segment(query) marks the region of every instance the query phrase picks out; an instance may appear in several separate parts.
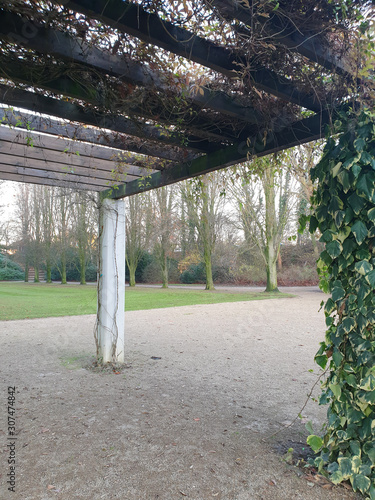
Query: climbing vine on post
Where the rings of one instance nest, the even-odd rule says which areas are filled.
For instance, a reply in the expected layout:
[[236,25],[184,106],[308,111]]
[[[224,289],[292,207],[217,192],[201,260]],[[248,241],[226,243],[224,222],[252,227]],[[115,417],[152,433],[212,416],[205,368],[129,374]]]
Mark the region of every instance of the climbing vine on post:
[[312,181],[319,181],[313,197],[314,211],[310,218],[310,231],[320,230],[325,247],[318,262],[321,288],[332,295],[325,303],[324,308],[327,333],[315,358],[320,367],[329,369],[320,399],[320,404],[329,404],[328,419],[323,437],[309,436],[308,443],[319,454],[314,464],[336,484],[349,480],[355,490],[375,500],[375,113],[364,109],[350,115],[343,112],[334,124],[333,136],[327,141],[322,158],[311,173]]

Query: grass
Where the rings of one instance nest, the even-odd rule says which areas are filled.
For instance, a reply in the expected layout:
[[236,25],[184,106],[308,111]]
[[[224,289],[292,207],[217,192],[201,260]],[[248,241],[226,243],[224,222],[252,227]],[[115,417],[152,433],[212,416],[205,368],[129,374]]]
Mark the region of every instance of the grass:
[[[68,285],[0,282],[0,320],[7,320],[91,314],[96,314],[96,297],[97,291],[95,286]],[[191,289],[177,288],[169,289],[137,287],[133,288],[126,287],[126,303],[125,310],[130,311],[202,304],[209,304],[291,297],[289,294],[256,292],[247,292],[243,293],[235,291],[226,292],[218,291],[206,291],[202,289]]]

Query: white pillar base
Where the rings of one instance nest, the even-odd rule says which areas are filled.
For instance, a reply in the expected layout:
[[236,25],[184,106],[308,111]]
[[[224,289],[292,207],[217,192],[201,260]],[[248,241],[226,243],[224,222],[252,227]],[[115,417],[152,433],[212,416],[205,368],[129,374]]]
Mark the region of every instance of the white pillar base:
[[123,200],[104,199],[102,203],[100,214],[99,229],[99,263],[97,320],[96,335],[98,359],[103,363],[110,362],[124,363],[124,324],[125,316],[124,312],[125,296],[125,205]]

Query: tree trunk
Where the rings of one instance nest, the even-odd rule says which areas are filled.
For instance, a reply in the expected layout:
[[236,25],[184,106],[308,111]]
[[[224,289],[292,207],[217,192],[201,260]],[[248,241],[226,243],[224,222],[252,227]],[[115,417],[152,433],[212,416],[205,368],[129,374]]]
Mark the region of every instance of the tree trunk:
[[206,285],[205,290],[215,290],[214,286],[212,272],[212,258],[210,248],[206,247],[204,250],[204,261],[206,273]]
[[52,283],[51,274],[51,266],[50,261],[47,261],[46,266],[46,282],[48,283]]
[[29,265],[28,261],[26,261],[25,266],[25,282],[28,282],[29,280]]
[[314,255],[316,258],[317,260],[319,257],[319,251],[318,246],[315,235],[316,234],[312,233],[310,234],[313,247]]
[[34,281],[35,283],[39,283],[40,282],[39,275],[39,271],[38,264],[35,264],[34,268],[35,272],[34,277]]
[[161,271],[162,273],[162,288],[168,288],[168,264],[167,257],[165,254],[162,261]]
[[130,265],[130,267],[128,262],[129,276],[129,286],[131,287],[135,287],[136,283],[135,276],[136,268],[134,265]]
[[266,262],[267,281],[266,292],[278,292],[277,283],[277,260],[279,249],[279,245],[277,241],[277,234],[278,228],[276,211],[275,188],[275,174],[272,165],[264,170],[263,184],[264,188],[265,198],[266,217],[265,222],[265,246],[264,255]]
[[46,282],[48,283],[52,283],[51,274],[51,252],[50,243],[47,244],[46,253]]
[[277,255],[275,255],[274,249],[272,245],[268,245],[270,246],[266,250],[266,269],[267,277],[266,292],[278,292],[277,281]]
[[83,249],[81,249],[80,252],[80,284],[85,285],[86,283],[85,277],[86,269],[86,257],[85,253]]
[[65,249],[63,249],[61,259],[61,284],[67,284],[66,273],[66,253]]

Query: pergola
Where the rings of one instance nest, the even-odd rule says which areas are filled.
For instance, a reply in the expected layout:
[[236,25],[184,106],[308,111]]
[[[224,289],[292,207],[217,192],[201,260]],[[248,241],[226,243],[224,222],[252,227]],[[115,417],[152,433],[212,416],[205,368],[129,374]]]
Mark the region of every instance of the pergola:
[[104,361],[124,361],[124,327],[125,239],[123,198],[142,191],[163,186],[318,139],[336,112],[348,99],[348,87],[354,88],[360,83],[351,70],[349,21],[340,20],[332,2],[320,1],[264,2],[211,0],[172,2],[145,1],[134,3],[125,0],[23,1],[0,1],[0,37],[2,49],[0,59],[0,178],[36,184],[65,186],[100,192],[103,203],[100,226],[100,259],[98,309],[98,352]]

